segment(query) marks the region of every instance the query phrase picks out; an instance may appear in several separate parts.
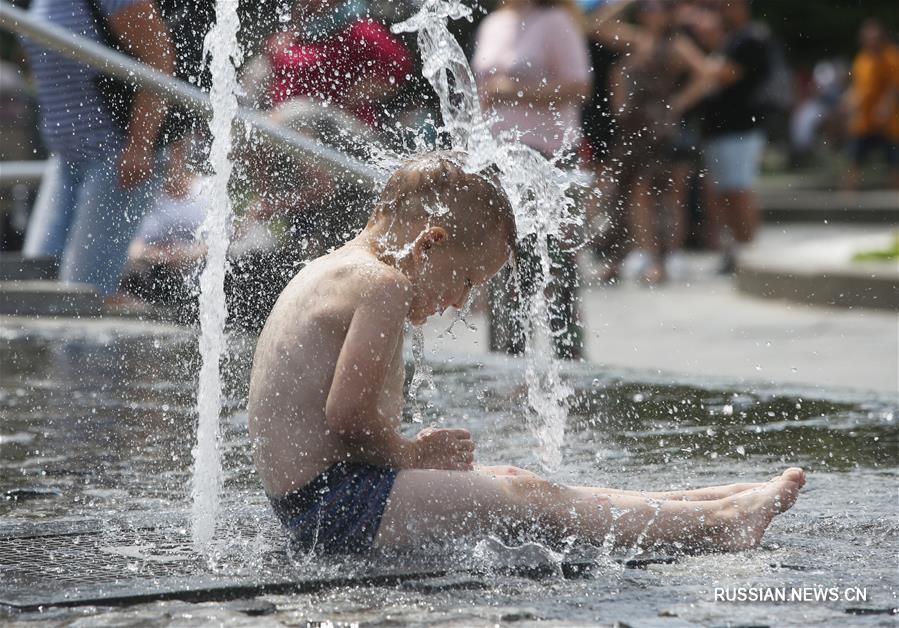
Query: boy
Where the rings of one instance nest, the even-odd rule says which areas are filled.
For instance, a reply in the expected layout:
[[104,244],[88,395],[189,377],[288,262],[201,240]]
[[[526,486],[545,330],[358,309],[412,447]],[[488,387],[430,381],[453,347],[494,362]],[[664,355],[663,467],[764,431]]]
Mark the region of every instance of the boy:
[[364,230],[352,242],[304,267],[281,294],[260,336],[254,360],[248,410],[257,467],[274,508],[298,549],[326,554],[364,552],[374,548],[408,548],[459,537],[492,534],[556,541],[572,535],[599,544],[612,532],[617,546],[677,542],[686,546],[737,549],[755,546],[774,515],[791,507],[805,478],[801,469],[790,469],[769,483],[736,485],[670,493],[643,493],[558,485],[513,467],[474,467],[471,435],[464,429],[425,429],[410,441],[397,432],[403,401],[403,327],[406,319],[419,326],[431,315],[450,306],[461,307],[472,287],[483,283],[504,266],[516,241],[513,212],[503,192],[489,177],[464,172],[455,154],[435,153],[408,162],[391,177]]

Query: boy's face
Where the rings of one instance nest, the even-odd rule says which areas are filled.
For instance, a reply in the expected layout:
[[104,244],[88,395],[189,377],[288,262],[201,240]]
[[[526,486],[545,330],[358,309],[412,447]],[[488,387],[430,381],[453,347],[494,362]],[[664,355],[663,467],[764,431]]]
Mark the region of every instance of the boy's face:
[[481,247],[464,247],[445,240],[433,243],[424,250],[418,261],[418,270],[417,293],[414,298],[409,316],[413,324],[418,325],[423,324],[428,317],[437,313],[441,314],[449,307],[460,309],[464,306],[473,288],[483,284],[497,273],[508,260],[508,250],[503,238],[498,237]]

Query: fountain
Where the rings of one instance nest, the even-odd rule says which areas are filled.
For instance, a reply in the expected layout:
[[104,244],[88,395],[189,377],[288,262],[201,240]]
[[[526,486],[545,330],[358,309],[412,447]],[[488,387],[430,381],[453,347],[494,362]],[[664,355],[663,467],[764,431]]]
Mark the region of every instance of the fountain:
[[[572,182],[539,153],[521,145],[495,140],[482,114],[473,74],[462,49],[447,28],[447,19],[471,19],[471,10],[457,1],[427,0],[417,15],[393,27],[394,32],[416,32],[424,64],[423,73],[438,95],[445,130],[454,148],[468,154],[467,170],[476,171],[492,163],[499,167],[499,178],[515,209],[518,232],[524,237],[535,233],[542,274],[535,296],[522,302],[522,311],[514,314],[527,322],[527,351],[528,421],[538,442],[538,457],[545,470],[556,471],[560,464],[570,390],[561,382],[558,362],[549,354],[549,311],[546,293],[552,278],[547,236],[564,239],[566,229],[577,224],[567,192]],[[192,490],[192,532],[196,550],[205,551],[214,535],[222,480],[219,425],[222,392],[219,368],[224,351],[226,313],[224,287],[232,213],[228,189],[232,168],[230,158],[232,125],[237,110],[235,66],[241,63],[237,37],[239,26],[236,0],[219,0],[216,7],[216,22],[207,37],[206,46],[211,55],[213,117],[210,126],[213,136],[210,161],[215,174],[210,187],[211,208],[203,227],[208,249],[207,262],[200,279],[201,366],[197,397],[198,422]],[[414,336],[413,349],[417,369],[411,386],[414,420],[423,421],[416,397],[420,385],[431,381],[423,357],[423,338],[419,330]]]
[[533,297],[522,300],[521,311],[513,314],[523,322],[528,338],[526,351],[528,398],[527,420],[538,442],[538,458],[545,470],[552,472],[559,468],[567,414],[567,402],[572,391],[561,382],[558,360],[552,357],[550,345],[549,308],[547,294],[552,278],[548,238],[553,237],[562,242],[569,240],[571,231],[580,227],[580,218],[572,209],[573,202],[567,194],[575,182],[552,163],[536,151],[506,138],[494,138],[481,111],[475,78],[462,48],[446,27],[449,19],[471,19],[471,9],[456,0],[426,0],[417,14],[393,27],[394,33],[415,32],[423,62],[423,74],[438,96],[443,122],[442,131],[447,134],[454,149],[463,151],[468,156],[467,171],[476,172],[491,164],[498,166],[500,182],[511,202],[520,239],[534,235],[541,268],[540,279]]
[[197,405],[198,419],[195,445],[193,449],[194,467],[192,490],[192,531],[195,548],[200,552],[207,549],[214,535],[222,484],[220,418],[222,403],[220,364],[225,348],[225,324],[227,316],[224,285],[232,219],[232,211],[229,186],[233,165],[230,159],[233,122],[238,108],[236,68],[242,61],[236,34],[239,29],[238,0],[216,0],[216,22],[206,37],[205,48],[211,55],[212,94],[213,112],[210,128],[213,138],[209,160],[214,172],[209,191],[210,206],[202,228],[208,252],[205,266],[200,278],[199,310],[201,329],[199,348],[202,362],[197,389]]
[[[622,558],[610,553],[611,540],[579,561],[571,547],[553,553],[534,543],[512,548],[487,538],[438,567],[405,556],[401,562],[289,563],[254,472],[240,390],[225,411],[219,367],[225,343],[223,281],[231,214],[227,190],[235,66],[238,62],[236,0],[219,0],[217,27],[207,40],[214,59],[214,206],[206,222],[210,258],[203,275],[202,338],[198,348],[191,333],[171,326],[120,320],[3,321],[0,331],[0,497],[0,606],[7,623],[210,623],[246,626],[265,614],[272,623],[510,623],[515,622],[677,624],[769,623],[773,615],[790,624],[885,623],[895,616],[896,460],[896,391],[882,394],[762,385],[609,370],[546,359],[550,331],[540,324],[530,328],[528,359],[424,364],[422,335],[413,336],[413,396],[451,416],[465,416],[483,456],[528,465],[536,433],[544,466],[557,467],[566,426],[573,432],[563,480],[575,485],[614,475],[616,485],[664,489],[763,478],[787,460],[810,468],[814,494],[773,526],[763,548],[731,555]],[[515,208],[520,233],[563,235],[578,224],[567,212],[569,180],[551,162],[523,147],[494,140],[479,110],[470,68],[446,29],[446,20],[469,15],[459,3],[429,1],[415,18],[398,27],[419,32],[431,80],[441,99],[445,128],[456,146],[470,150],[472,170],[493,161]],[[748,578],[760,586],[810,588],[845,585],[839,600],[821,604],[723,603],[714,601],[711,586],[743,586]],[[251,347],[243,345],[229,355],[229,380],[247,380]],[[216,545],[218,561],[197,560],[197,552],[208,555],[220,509],[228,512],[226,541]],[[520,315],[526,320],[545,320],[547,305],[541,291]],[[522,377],[529,383],[530,429],[519,422]],[[199,353],[202,360],[199,392],[186,376]],[[180,490],[192,477],[193,508],[186,513]],[[543,236],[536,240],[546,281],[550,263]],[[229,478],[228,508],[218,505],[224,468]],[[192,457],[189,425],[198,413],[199,423]]]

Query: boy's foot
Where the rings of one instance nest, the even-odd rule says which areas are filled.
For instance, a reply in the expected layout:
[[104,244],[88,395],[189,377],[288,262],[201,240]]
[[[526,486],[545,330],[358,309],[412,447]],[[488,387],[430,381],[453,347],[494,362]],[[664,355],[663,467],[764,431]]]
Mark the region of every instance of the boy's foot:
[[791,508],[797,499],[799,490],[805,482],[805,474],[800,468],[790,468],[780,476],[756,488],[722,500],[721,510],[715,514],[717,533],[714,545],[718,550],[735,551],[757,547],[773,517]]

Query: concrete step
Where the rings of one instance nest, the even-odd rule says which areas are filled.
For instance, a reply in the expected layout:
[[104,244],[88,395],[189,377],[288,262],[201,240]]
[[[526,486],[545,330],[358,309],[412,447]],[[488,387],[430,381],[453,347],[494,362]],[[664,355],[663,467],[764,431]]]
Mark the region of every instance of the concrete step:
[[19,253],[1,253],[0,258],[0,281],[52,280],[58,277],[58,262],[54,257],[25,258]]
[[883,234],[874,236],[838,236],[799,244],[788,247],[765,247],[752,250],[739,260],[736,276],[736,286],[741,292],[766,298],[781,299],[809,304],[849,308],[869,308],[899,312],[899,264],[893,261],[859,262],[852,259],[854,254],[862,251],[888,248],[894,235],[886,230]]
[[793,189],[769,189],[760,191],[759,198],[763,220],[769,223],[822,222],[849,222],[857,224],[899,224],[899,190],[872,190],[855,192]]
[[43,316],[92,317],[101,315],[103,310],[101,297],[94,286],[45,280],[9,281],[0,281],[0,314],[22,316]]

